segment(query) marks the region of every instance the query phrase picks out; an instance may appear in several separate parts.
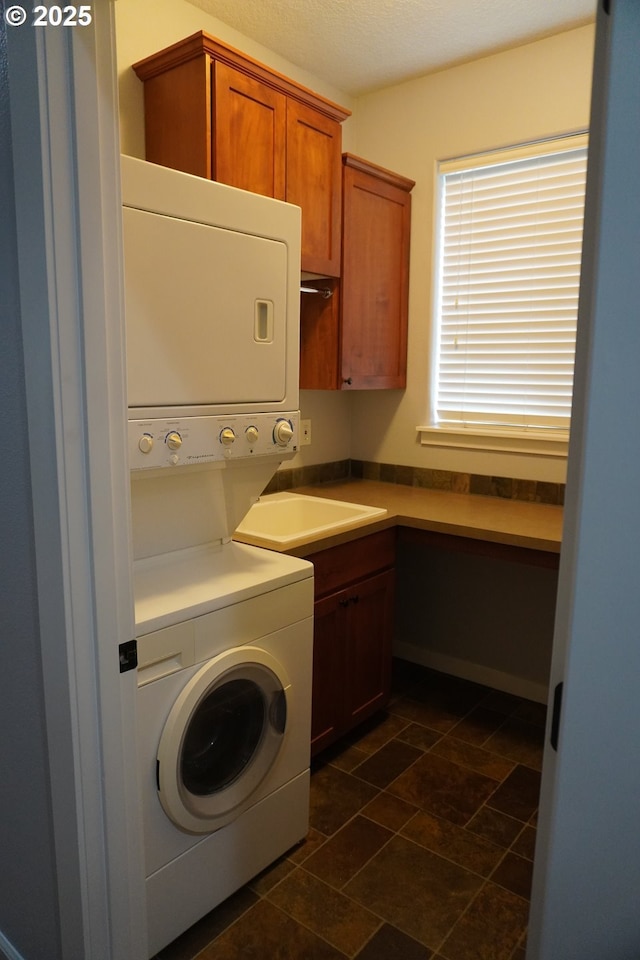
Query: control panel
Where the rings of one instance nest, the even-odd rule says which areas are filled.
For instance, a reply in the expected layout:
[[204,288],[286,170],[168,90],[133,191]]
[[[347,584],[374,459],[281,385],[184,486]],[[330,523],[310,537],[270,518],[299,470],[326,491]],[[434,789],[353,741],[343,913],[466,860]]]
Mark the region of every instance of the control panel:
[[229,461],[268,456],[284,459],[293,455],[298,449],[299,410],[283,414],[266,413],[225,416],[188,417],[172,419],[130,420],[128,426],[129,465],[131,470],[186,466],[218,461]]

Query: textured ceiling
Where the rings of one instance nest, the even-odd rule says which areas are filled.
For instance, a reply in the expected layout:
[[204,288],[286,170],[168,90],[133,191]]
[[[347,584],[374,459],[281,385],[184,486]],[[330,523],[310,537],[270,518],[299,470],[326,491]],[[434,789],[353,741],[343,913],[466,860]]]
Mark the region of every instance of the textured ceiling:
[[195,5],[245,35],[342,90],[355,96],[442,68],[584,24],[594,19],[597,0],[189,0]]

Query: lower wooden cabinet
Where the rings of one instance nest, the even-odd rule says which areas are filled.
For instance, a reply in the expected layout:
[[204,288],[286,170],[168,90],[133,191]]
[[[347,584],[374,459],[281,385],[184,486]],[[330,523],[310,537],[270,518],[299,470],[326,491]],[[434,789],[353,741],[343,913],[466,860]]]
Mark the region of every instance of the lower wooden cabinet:
[[395,530],[387,530],[312,555],[316,576],[316,599],[314,617],[313,695],[311,755],[315,755],[386,704],[390,694],[393,618]]

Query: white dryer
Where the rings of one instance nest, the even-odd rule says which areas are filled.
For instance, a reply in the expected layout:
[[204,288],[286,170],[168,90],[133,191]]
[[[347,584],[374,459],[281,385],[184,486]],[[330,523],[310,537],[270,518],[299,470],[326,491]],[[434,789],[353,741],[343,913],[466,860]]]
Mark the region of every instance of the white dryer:
[[138,626],[138,740],[147,891],[149,950],[151,956],[307,834],[308,814],[313,582],[310,563],[235,543],[219,547],[210,545],[136,563],[136,606]]

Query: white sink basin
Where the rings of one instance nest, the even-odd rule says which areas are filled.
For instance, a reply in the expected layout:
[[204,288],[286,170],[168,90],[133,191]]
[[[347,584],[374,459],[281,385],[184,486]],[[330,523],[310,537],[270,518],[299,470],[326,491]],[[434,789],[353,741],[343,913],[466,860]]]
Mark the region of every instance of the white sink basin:
[[292,493],[278,493],[261,497],[252,507],[235,532],[242,536],[252,537],[282,545],[286,545],[298,539],[355,525],[360,521],[385,515],[387,509]]

